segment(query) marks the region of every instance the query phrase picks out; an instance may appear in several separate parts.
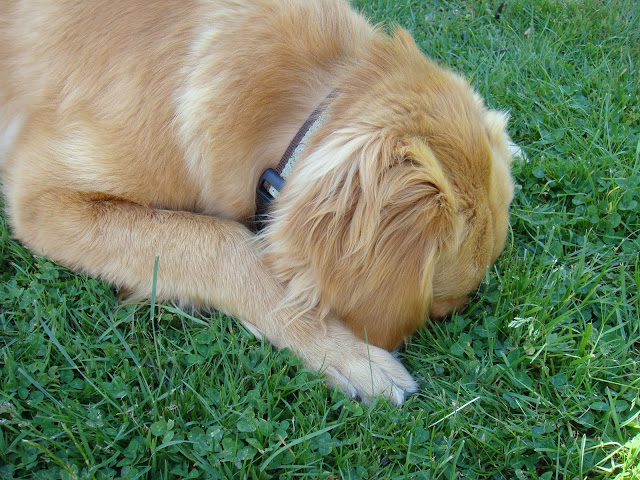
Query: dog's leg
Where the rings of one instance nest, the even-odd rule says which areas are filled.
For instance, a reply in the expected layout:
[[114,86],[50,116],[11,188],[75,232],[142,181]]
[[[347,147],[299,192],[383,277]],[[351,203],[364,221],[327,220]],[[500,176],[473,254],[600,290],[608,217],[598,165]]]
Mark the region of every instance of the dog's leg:
[[277,347],[288,347],[302,357],[308,367],[325,372],[329,384],[338,386],[352,395],[369,402],[374,395],[386,395],[396,404],[403,402],[405,393],[416,392],[416,384],[401,364],[388,352],[366,344],[356,337],[339,321],[329,318],[322,325],[315,312],[308,312],[291,321],[297,312],[276,308],[285,291],[270,275],[260,258],[251,233],[238,222],[184,212],[155,209],[104,194],[52,188],[36,192],[32,185],[27,188],[10,188],[9,209],[17,236],[35,251],[73,268],[104,279],[124,288],[138,298],[147,298],[151,295],[155,259],[158,258],[156,295],[159,300],[175,300],[205,307],[214,307],[234,316],[263,332],[266,338]]

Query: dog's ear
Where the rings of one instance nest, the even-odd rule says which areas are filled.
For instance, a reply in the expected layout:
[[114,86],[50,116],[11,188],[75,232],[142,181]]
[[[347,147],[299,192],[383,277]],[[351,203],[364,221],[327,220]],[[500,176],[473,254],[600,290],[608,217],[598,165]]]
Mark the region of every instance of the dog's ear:
[[462,228],[455,191],[441,165],[430,148],[420,139],[401,140],[378,132],[359,137],[349,135],[347,141],[330,143],[314,152],[317,157],[301,164],[282,193],[282,205],[264,234],[268,244],[265,259],[274,273],[289,286],[288,302],[302,304],[305,300],[330,306],[357,332],[366,325],[370,341],[390,348],[396,346],[423,322],[432,298],[432,280],[434,268],[441,251],[457,245]]
[[360,210],[363,214],[352,217],[351,231],[362,237],[363,232],[370,232],[379,238],[360,238],[364,244],[382,244],[386,238],[396,237],[395,241],[399,243],[398,248],[403,248],[402,243],[426,250],[437,250],[449,242],[455,242],[461,227],[457,213],[458,207],[454,191],[441,165],[427,144],[418,139],[411,138],[405,141],[396,141],[390,140],[380,147],[374,163],[363,158],[360,171],[361,205]]
[[421,254],[411,253],[417,259],[421,259],[422,269],[421,288],[425,303],[431,303],[433,276],[436,263],[443,249],[457,249],[462,235],[463,221],[460,211],[460,207],[454,188],[440,163],[429,146],[421,139],[410,139],[397,145],[400,171],[393,188],[394,194],[390,196],[389,203],[394,209],[407,212],[409,216],[404,229],[408,246],[420,250]]
[[[371,150],[361,158],[358,179],[358,188],[348,193],[352,203],[344,218],[349,220],[343,224],[342,241],[338,247],[347,266],[343,272],[339,265],[330,281],[334,284],[337,277],[345,279],[341,289],[352,293],[348,302],[337,292],[333,294],[332,303],[341,306],[340,313],[356,331],[363,325],[368,324],[370,338],[389,348],[397,345],[423,322],[432,300],[433,290],[433,275],[440,253],[445,249],[458,247],[462,228],[455,191],[440,163],[427,144],[417,138],[403,141],[389,139],[378,144],[376,158]],[[386,326],[372,324],[367,318],[386,318]],[[345,276],[349,272],[359,272],[357,278]]]
[[457,201],[454,190],[447,177],[441,164],[427,144],[417,139],[412,139],[398,147],[400,155],[400,160],[406,171],[402,174],[401,185],[392,201],[405,204],[408,209],[416,209],[416,214],[420,216],[424,227],[424,234],[435,247],[442,247],[445,243],[454,242],[461,227],[457,213],[458,209]]
[[[507,148],[512,142],[509,137],[507,131],[507,127],[509,119],[509,114],[505,112],[490,110],[485,110],[483,113],[483,120],[486,132],[493,149],[500,150],[503,148]],[[510,165],[512,161],[512,155],[506,155],[505,159]]]
[[501,160],[505,163],[507,167],[511,167],[513,161],[514,151],[518,149],[510,138],[508,132],[508,124],[510,116],[507,112],[488,109],[484,106],[484,101],[480,95],[474,92],[474,98],[476,105],[481,112],[483,125],[491,146]]
[[493,110],[484,110],[484,120],[485,128],[491,141],[498,141],[506,134],[509,118],[509,114],[505,112]]

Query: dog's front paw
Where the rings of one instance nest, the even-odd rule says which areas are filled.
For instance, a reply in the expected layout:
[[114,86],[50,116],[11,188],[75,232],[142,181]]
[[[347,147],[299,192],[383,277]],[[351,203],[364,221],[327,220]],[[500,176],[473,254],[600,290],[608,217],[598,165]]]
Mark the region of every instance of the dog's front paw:
[[[337,387],[350,396],[369,405],[375,397],[386,397],[395,405],[401,405],[406,398],[418,391],[418,385],[401,363],[392,353],[380,348],[366,343],[356,336],[342,323],[336,319],[329,319],[325,329],[312,328],[312,335],[308,329],[305,335],[291,335],[296,329],[280,330],[286,334],[276,338],[276,345],[280,347],[286,346],[296,352],[303,360],[306,366],[325,375],[327,386]],[[258,337],[265,336],[264,332],[248,322],[244,322],[245,326]]]
[[400,362],[390,353],[380,348],[362,343],[352,350],[340,352],[338,360],[328,363],[324,371],[329,386],[337,386],[352,397],[360,400],[369,405],[375,396],[387,397],[395,405],[401,405],[407,397],[418,391],[418,385]]
[[388,398],[394,405],[402,404],[407,397],[418,391],[418,385],[398,359],[392,354],[387,351],[375,346],[367,344],[351,333],[347,328],[340,324],[330,325],[326,334],[310,348],[300,351],[308,366],[318,370],[325,375],[327,384],[331,387],[338,387],[350,396],[367,404],[371,403],[374,397],[380,396]]

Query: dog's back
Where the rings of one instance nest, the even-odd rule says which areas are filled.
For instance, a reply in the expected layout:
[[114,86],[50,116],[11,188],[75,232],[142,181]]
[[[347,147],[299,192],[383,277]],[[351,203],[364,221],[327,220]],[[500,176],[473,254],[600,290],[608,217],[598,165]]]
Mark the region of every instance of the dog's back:
[[6,155],[14,142],[26,138],[32,146],[39,142],[56,144],[45,158],[10,157],[5,176],[5,187],[10,210],[16,192],[11,189],[26,170],[33,182],[65,185],[69,188],[102,191],[126,197],[145,204],[155,203],[178,208],[192,207],[196,202],[178,162],[181,156],[171,122],[175,116],[171,99],[179,82],[181,63],[189,48],[189,32],[195,20],[179,11],[189,11],[189,1],[163,2],[89,2],[65,1],[13,2],[4,5],[2,70],[2,106],[4,119],[2,145]]

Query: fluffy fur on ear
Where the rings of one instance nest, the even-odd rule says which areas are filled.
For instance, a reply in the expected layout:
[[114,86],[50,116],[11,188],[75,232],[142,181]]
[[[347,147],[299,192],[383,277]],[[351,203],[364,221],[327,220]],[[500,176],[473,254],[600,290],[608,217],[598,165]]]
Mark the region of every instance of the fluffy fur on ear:
[[307,301],[310,309],[316,302],[327,309],[329,305],[355,332],[372,343],[387,348],[395,347],[424,321],[431,298],[433,269],[439,252],[447,245],[456,245],[461,231],[455,196],[438,162],[427,145],[415,139],[404,140],[378,134],[359,135],[349,129],[332,134],[331,140],[310,155],[292,179],[286,193],[289,197],[275,215],[277,219],[267,230],[269,246],[266,257],[274,270],[288,282],[290,302]]

